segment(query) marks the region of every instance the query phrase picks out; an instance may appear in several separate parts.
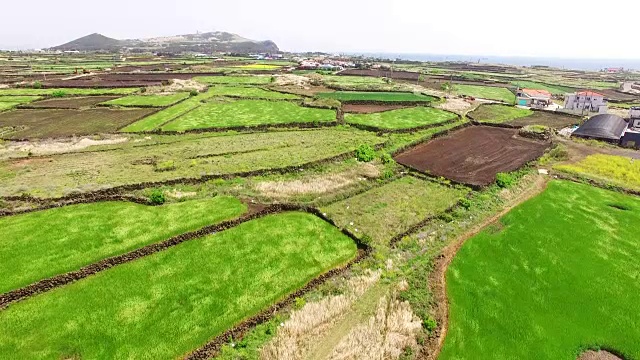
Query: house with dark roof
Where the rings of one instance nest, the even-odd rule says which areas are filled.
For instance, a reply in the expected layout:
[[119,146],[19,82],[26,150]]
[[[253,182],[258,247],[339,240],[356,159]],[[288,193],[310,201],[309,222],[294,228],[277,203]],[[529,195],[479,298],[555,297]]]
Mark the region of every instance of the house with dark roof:
[[604,95],[602,94],[591,91],[581,91],[574,93],[565,95],[565,101],[564,108],[573,111],[581,111],[596,112],[604,115],[607,111],[607,104],[604,99]]
[[628,127],[628,123],[621,117],[611,114],[600,114],[592,117],[576,130],[573,132],[572,136],[590,139],[594,139],[619,144]]
[[545,90],[531,89],[518,89],[516,93],[517,100],[516,104],[520,106],[537,107],[545,107],[551,104],[552,95],[549,91]]

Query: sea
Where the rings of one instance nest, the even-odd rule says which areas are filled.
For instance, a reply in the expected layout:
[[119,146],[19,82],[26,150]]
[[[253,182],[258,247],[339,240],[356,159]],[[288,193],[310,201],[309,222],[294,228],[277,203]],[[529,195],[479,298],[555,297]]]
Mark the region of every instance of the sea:
[[458,55],[441,55],[427,54],[405,53],[353,53],[349,55],[360,55],[370,57],[389,59],[398,59],[416,61],[423,61],[444,62],[448,61],[457,62],[470,62],[486,64],[500,64],[522,66],[547,66],[562,69],[567,69],[591,71],[598,71],[608,68],[623,68],[627,70],[640,70],[640,59],[588,59],[533,57],[500,56]]

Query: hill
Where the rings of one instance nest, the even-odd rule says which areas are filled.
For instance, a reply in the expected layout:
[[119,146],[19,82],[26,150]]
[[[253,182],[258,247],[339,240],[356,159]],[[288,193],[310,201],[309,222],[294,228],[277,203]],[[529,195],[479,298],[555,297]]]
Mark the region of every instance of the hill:
[[248,39],[235,34],[224,32],[209,32],[203,33],[141,39],[119,40],[95,33],[52,48],[52,50],[59,50],[66,51],[70,50],[87,51],[116,51],[126,48],[134,50],[143,50],[150,51],[159,50],[176,53],[187,52],[198,52],[209,53],[213,52],[260,53],[267,53],[280,52],[278,47],[272,40],[260,41]]

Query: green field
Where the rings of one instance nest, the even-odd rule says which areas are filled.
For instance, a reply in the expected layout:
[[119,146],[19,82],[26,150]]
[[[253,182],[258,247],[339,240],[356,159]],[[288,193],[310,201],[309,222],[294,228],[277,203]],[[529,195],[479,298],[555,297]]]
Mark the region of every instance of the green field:
[[300,99],[300,97],[296,95],[282,93],[274,91],[270,91],[255,87],[224,86],[216,86],[209,89],[209,93],[210,93],[216,96],[224,96],[257,99],[289,100],[293,100]]
[[428,107],[420,107],[409,108],[369,114],[345,114],[344,118],[347,123],[365,125],[383,129],[395,130],[404,129],[410,129],[423,126],[439,124],[445,122],[454,120],[458,118],[456,114],[442,110]]
[[[45,197],[58,196],[74,192],[88,191],[128,184],[163,181],[182,178],[199,178],[204,175],[223,174],[297,166],[354,151],[361,144],[377,145],[387,140],[370,132],[336,127],[325,129],[242,134],[228,133],[189,134],[181,136],[166,136],[152,135],[145,139],[102,147],[91,148],[82,152],[62,154],[51,157],[29,161],[0,161],[0,196],[18,195],[24,193]],[[156,165],[172,161],[175,168],[169,171],[157,171]],[[102,149],[110,149],[115,151],[98,151]]]
[[447,272],[447,292],[450,305],[449,330],[439,359],[556,359],[575,360],[581,349],[602,347],[615,350],[627,359],[640,359],[640,262],[640,240],[637,227],[630,225],[640,223],[640,199],[571,182],[552,181],[545,192],[517,207],[499,221],[466,242],[453,260]]
[[469,192],[466,188],[452,188],[416,178],[408,176],[354,197],[330,205],[322,209],[332,219],[340,226],[348,229],[360,237],[366,235],[372,238],[377,244],[385,244],[395,235],[407,230],[411,226],[423,220],[427,217],[436,215],[455,204]]
[[163,126],[162,131],[183,131],[193,129],[220,128],[244,126],[271,125],[275,124],[325,122],[335,121],[337,113],[333,110],[309,108],[302,107],[294,103],[262,100],[210,100],[209,102]]
[[123,132],[131,132],[152,131],[188,112],[202,105],[204,100],[211,98],[214,94],[207,92],[188,99],[180,103],[155,113],[136,122],[120,130]]
[[210,199],[189,201],[155,207],[123,202],[109,202],[77,205],[4,218],[0,218],[3,236],[0,240],[0,293],[22,287],[42,279],[74,270],[109,257],[119,255],[153,243],[160,242],[174,236],[241,215],[246,210],[246,206],[236,199],[229,197],[218,197]]
[[554,95],[563,95],[569,93],[575,92],[575,88],[568,87],[556,85],[549,85],[532,81],[520,80],[516,81],[513,81],[512,84],[521,88],[541,90],[545,90],[549,92]]
[[515,119],[526,117],[534,114],[534,111],[511,106],[490,104],[491,105],[482,105],[469,114],[473,119],[479,122],[496,123],[503,123],[511,121]]
[[349,76],[329,75],[325,75],[322,77],[324,84],[331,85],[341,87],[366,87],[380,85],[388,85],[384,78],[369,77],[357,76]]
[[316,97],[323,98],[334,99],[345,102],[352,101],[366,101],[389,102],[430,102],[435,100],[435,98],[427,95],[403,92],[365,92],[335,91],[337,92],[319,93]]
[[511,91],[506,88],[498,87],[485,86],[473,85],[466,85],[456,84],[453,91],[459,95],[464,95],[479,98],[500,101],[510,104],[515,104],[515,95]]
[[108,105],[132,107],[165,107],[170,106],[189,97],[189,93],[184,92],[168,95],[132,95],[108,101],[103,103],[104,105]]
[[563,172],[598,181],[607,184],[633,190],[640,191],[640,160],[625,157],[600,154],[595,154],[587,157],[581,161],[575,164],[559,165],[554,166],[554,169]]
[[21,104],[22,103],[16,102],[0,102],[0,111],[8,110],[13,108]]
[[206,84],[221,84],[254,85],[265,85],[271,83],[273,79],[271,76],[206,76],[202,77],[197,77],[193,79]]
[[8,110],[20,105],[32,102],[40,99],[42,97],[34,96],[0,96],[0,111]]
[[118,88],[102,89],[82,88],[46,89],[18,88],[12,88],[10,89],[0,89],[0,96],[49,96],[55,93],[62,93],[66,95],[128,95],[140,91],[140,88]]
[[248,64],[244,65],[240,65],[231,67],[234,68],[249,70],[277,70],[281,68],[282,67],[281,65],[263,64]]
[[223,232],[186,242],[164,251],[108,270],[72,284],[12,305],[0,313],[0,358],[103,359],[111,358],[159,359],[177,358],[201,346],[214,337],[300,288],[317,276],[356,257],[356,244],[336,228],[310,214],[293,212],[253,220]]

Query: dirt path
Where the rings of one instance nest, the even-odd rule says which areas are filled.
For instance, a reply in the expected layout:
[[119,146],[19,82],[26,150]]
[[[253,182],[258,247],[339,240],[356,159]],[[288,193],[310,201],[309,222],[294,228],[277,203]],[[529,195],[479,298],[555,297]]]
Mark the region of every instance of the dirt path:
[[560,138],[558,136],[557,141],[567,146],[569,154],[569,160],[562,163],[574,163],[579,161],[590,155],[597,154],[614,155],[619,156],[630,157],[636,159],[640,159],[640,151],[611,146],[612,147],[598,147],[569,140]]
[[436,305],[435,312],[435,316],[438,326],[431,337],[428,340],[418,358],[422,359],[433,360],[437,359],[445,339],[448,329],[449,304],[446,294],[446,273],[449,265],[457,252],[462,246],[466,240],[474,236],[487,226],[497,221],[515,207],[525,201],[539,194],[546,188],[549,178],[545,176],[536,176],[535,180],[525,189],[514,198],[509,201],[507,206],[503,210],[480,223],[447,246],[437,258],[434,269],[429,278],[429,285],[434,296]]
[[306,357],[309,360],[323,360],[328,358],[336,347],[340,344],[341,340],[349,334],[353,328],[367,320],[374,315],[380,299],[388,293],[388,287],[379,283],[370,289],[353,304],[349,311],[342,315],[342,319],[329,328],[323,338],[319,338],[311,349]]

